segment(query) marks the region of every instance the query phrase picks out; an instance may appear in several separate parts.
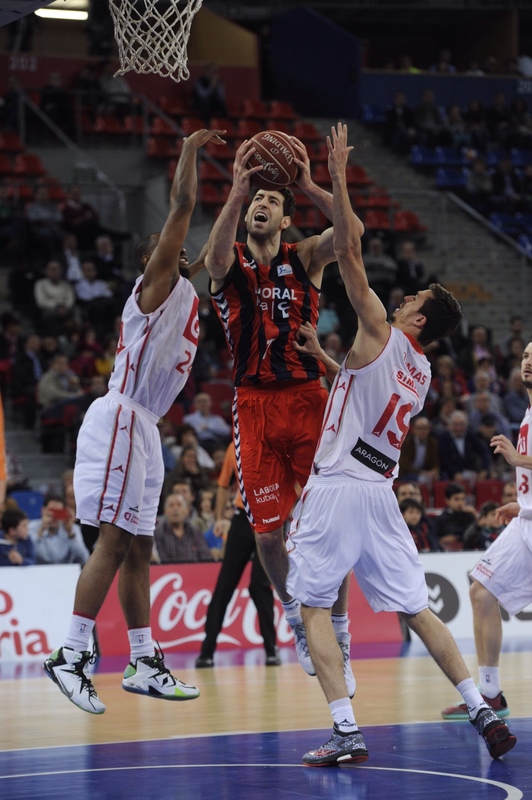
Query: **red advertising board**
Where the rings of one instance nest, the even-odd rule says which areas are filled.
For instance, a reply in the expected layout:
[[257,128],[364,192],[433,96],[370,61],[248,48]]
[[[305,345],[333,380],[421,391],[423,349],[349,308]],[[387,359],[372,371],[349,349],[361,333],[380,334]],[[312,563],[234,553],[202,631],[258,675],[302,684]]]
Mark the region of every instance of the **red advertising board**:
[[[151,567],[151,579],[152,635],[165,652],[180,651],[198,652],[203,638],[206,615],[221,565],[212,563],[200,564],[171,564]],[[250,565],[248,565],[228,607],[218,642],[219,649],[256,647],[262,645],[255,608],[248,591]],[[399,642],[403,639],[397,614],[383,612],[374,614],[353,577],[351,583],[349,603],[350,630],[353,643]],[[117,593],[117,581],[115,580],[97,620],[97,633],[102,655],[126,655],[129,651],[127,632]],[[292,632],[284,616],[280,601],[275,600],[275,615],[278,644],[282,646],[292,644]]]

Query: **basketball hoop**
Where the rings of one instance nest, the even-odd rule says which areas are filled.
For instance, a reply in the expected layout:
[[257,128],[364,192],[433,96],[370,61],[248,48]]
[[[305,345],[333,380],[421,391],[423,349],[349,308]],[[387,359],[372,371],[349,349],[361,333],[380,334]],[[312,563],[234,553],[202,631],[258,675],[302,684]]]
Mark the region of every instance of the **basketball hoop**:
[[122,0],[109,0],[109,5],[114,24],[115,36],[119,52],[120,68],[115,75],[120,75],[132,70],[138,73],[155,73],[163,77],[170,77],[177,82],[188,79],[190,75],[187,65],[187,47],[192,21],[202,4],[202,0]]

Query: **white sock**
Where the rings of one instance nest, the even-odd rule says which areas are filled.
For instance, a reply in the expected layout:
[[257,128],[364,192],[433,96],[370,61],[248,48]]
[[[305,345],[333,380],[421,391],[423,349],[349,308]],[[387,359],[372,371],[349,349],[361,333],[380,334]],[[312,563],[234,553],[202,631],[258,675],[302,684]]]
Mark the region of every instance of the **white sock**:
[[300,611],[301,609],[301,605],[298,599],[293,599],[285,603],[283,602],[282,604],[286,618],[291,626],[302,623],[302,619]]
[[489,707],[483,699],[472,678],[468,678],[457,685],[456,688],[460,693],[467,707],[470,719],[475,719],[480,709]]
[[88,651],[90,638],[95,624],[95,620],[75,613],[73,613],[71,619],[68,633],[64,642],[64,647],[68,647],[75,651],[80,652]]
[[130,646],[130,657],[131,663],[135,663],[137,659],[145,657],[152,657],[155,653],[155,648],[152,640],[151,627],[142,627],[140,628],[136,628],[128,629],[128,635]]
[[479,675],[480,691],[482,695],[491,699],[495,698],[501,691],[499,672],[499,667],[483,666],[479,666]]
[[357,726],[352,706],[348,697],[346,697],[329,703],[329,708],[331,712],[335,726],[343,733],[352,733],[357,730]]
[[340,633],[344,633],[348,632],[348,626],[349,622],[347,613],[343,614],[331,614],[331,619],[333,626],[335,636]]

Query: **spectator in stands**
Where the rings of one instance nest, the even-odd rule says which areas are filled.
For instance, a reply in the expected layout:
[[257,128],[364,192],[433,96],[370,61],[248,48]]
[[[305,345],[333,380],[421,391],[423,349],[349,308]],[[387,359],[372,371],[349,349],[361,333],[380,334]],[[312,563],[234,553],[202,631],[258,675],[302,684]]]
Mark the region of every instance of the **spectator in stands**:
[[163,500],[169,494],[179,494],[183,496],[188,504],[189,512],[187,520],[192,526],[196,527],[198,520],[198,512],[195,504],[196,500],[196,494],[192,482],[189,477],[175,478],[169,475],[165,482],[163,489]]
[[187,521],[190,509],[186,499],[180,494],[173,493],[168,496],[164,504],[164,517],[157,525],[154,532],[154,541],[159,562],[164,563],[206,562],[214,560],[209,547],[200,531]]
[[441,145],[440,146],[450,145],[452,141],[450,131],[446,128],[444,120],[437,106],[434,93],[432,89],[425,89],[422,94],[422,99],[420,103],[414,110],[415,126],[421,141],[424,145],[431,146]]
[[399,58],[398,71],[410,74],[418,74],[422,71],[414,66],[413,65],[412,58],[408,55],[404,54]]
[[75,289],[78,305],[81,309],[83,317],[95,328],[98,338],[102,338],[110,332],[110,322],[114,315],[115,305],[112,292],[107,283],[98,278],[96,266],[93,260],[84,260],[82,264],[83,278],[77,282]]
[[403,288],[399,286],[394,286],[390,291],[388,302],[386,306],[387,316],[388,321],[392,321],[393,315],[404,301],[405,297],[405,292]]
[[105,338],[103,350],[100,354],[95,356],[94,363],[94,368],[98,376],[102,376],[107,381],[112,373],[114,366],[118,341],[114,334],[110,334]]
[[405,153],[409,151],[412,144],[416,143],[418,138],[415,122],[415,118],[414,113],[408,105],[406,94],[402,91],[397,91],[394,95],[392,104],[387,110],[383,137],[384,143],[401,153]]
[[528,407],[529,403],[528,395],[522,381],[520,368],[516,366],[509,375],[507,391],[502,398],[506,415],[508,419],[512,433],[511,439],[514,441],[520,427],[521,422]]
[[478,434],[482,419],[488,415],[493,418],[493,424],[496,428],[496,432],[502,434],[511,439],[511,430],[508,420],[504,414],[492,411],[491,407],[492,403],[492,395],[488,390],[483,390],[475,393],[472,399],[471,409],[469,413],[469,425],[471,430]]
[[97,211],[88,203],[83,200],[81,187],[77,184],[73,184],[69,186],[67,193],[67,199],[63,207],[62,214],[62,224],[65,230],[76,236],[79,246],[81,250],[88,250],[92,248],[99,230],[99,217]]
[[110,236],[103,234],[96,238],[95,243],[96,248],[93,259],[96,265],[99,279],[106,281],[114,291],[114,286],[121,287],[123,283],[122,264],[120,259],[116,252],[114,244]]
[[523,97],[517,97],[512,100],[510,111],[510,133],[508,142],[508,146],[518,148],[530,149],[532,145],[532,116]]
[[80,386],[79,377],[70,369],[68,359],[63,354],[56,354],[49,368],[42,376],[37,387],[37,393],[38,401],[45,416],[60,416],[65,405],[76,401],[84,394]]
[[81,267],[81,255],[79,249],[77,237],[74,234],[70,233],[64,236],[62,240],[62,245],[61,249],[54,253],[54,259],[60,263],[62,272],[70,283],[75,284],[83,277]]
[[[7,496],[12,492],[28,490],[30,488],[27,475],[26,475],[18,457],[15,453],[6,448],[6,490]],[[6,500],[5,507],[8,508]]]
[[511,502],[517,502],[517,487],[515,481],[506,481],[503,486],[501,498],[501,505],[507,504]]
[[43,374],[42,363],[39,356],[41,348],[41,339],[37,334],[31,333],[26,336],[22,347],[15,357],[12,368],[12,395],[15,408],[21,408],[24,427],[28,429],[33,429],[36,418],[36,392],[38,383]]
[[21,319],[10,311],[5,311],[0,318],[0,360],[7,360],[11,361],[16,355],[19,350],[21,342]]
[[99,71],[97,65],[88,60],[82,67],[76,78],[75,76],[73,87],[76,91],[81,93],[81,101],[84,112],[90,114],[93,120],[96,114],[96,110],[100,97]]
[[335,332],[331,332],[324,337],[322,346],[327,355],[339,364],[343,362],[346,354],[346,350],[343,346],[342,340],[339,334]]
[[13,566],[27,566],[34,565],[36,561],[33,542],[29,536],[29,523],[27,515],[18,509],[8,509],[2,512],[1,523],[3,541],[0,545],[0,567]]
[[120,75],[114,76],[115,68],[112,61],[108,60],[101,65],[101,71],[99,82],[101,93],[101,103],[97,112],[103,115],[108,114],[114,114],[121,120],[127,115],[132,113],[134,105],[132,91],[129,85],[124,77]]
[[193,406],[195,410],[191,413],[185,416],[184,422],[191,425],[194,429],[198,438],[199,443],[203,445],[208,451],[218,445],[228,445],[232,432],[231,426],[219,415],[212,413],[212,400],[209,394],[202,392],[195,396]]
[[431,429],[431,424],[428,418],[424,416],[417,416],[411,423],[410,429],[403,443],[399,460],[399,479],[408,481],[413,480],[431,485],[433,481],[440,479],[440,462],[438,446],[438,442]]
[[424,266],[417,254],[415,245],[413,241],[407,240],[401,244],[396,280],[398,286],[403,289],[405,296],[410,295],[415,295],[419,290],[423,288],[425,275]]
[[49,257],[57,250],[63,237],[62,220],[62,215],[58,205],[50,200],[48,186],[39,184],[34,191],[34,199],[26,206],[25,215],[30,237],[30,246],[34,249],[39,251],[39,255]]
[[[21,92],[20,84],[16,76],[12,74],[7,77],[7,89],[2,95],[0,99],[0,117],[2,128],[8,131],[18,131],[20,124]],[[8,30],[15,26],[11,25]]]
[[168,480],[174,481],[183,479],[187,479],[191,484],[195,494],[198,495],[202,490],[207,488],[210,484],[209,474],[210,470],[199,467],[198,458],[195,446],[192,444],[183,447],[174,467],[170,473]]
[[477,435],[468,430],[468,418],[466,413],[460,410],[456,410],[451,414],[450,419],[449,429],[439,435],[438,440],[442,479],[456,481],[474,476],[478,479],[483,479],[487,477],[490,467],[490,454],[487,447]]
[[451,144],[457,150],[464,147],[470,147],[472,140],[465,121],[462,115],[461,109],[458,104],[451,104],[447,109],[447,118],[446,125],[450,132],[452,139]]
[[60,345],[58,337],[47,335],[41,338],[41,348],[40,357],[44,371],[48,370],[55,356],[63,352]]
[[23,224],[21,215],[19,205],[14,196],[12,186],[7,182],[0,182],[0,246],[7,251],[13,253],[17,252],[20,247],[20,241],[23,234]]
[[476,99],[471,99],[464,114],[464,118],[466,122],[467,130],[471,137],[472,146],[478,151],[483,152],[485,151],[489,141],[489,133],[486,122],[486,114],[484,106],[480,100]]
[[392,257],[384,252],[384,243],[379,237],[375,236],[369,240],[367,251],[363,257],[364,264],[370,286],[375,292],[385,307],[392,287],[396,285],[397,279],[398,265]]
[[466,194],[466,198],[469,204],[482,214],[486,214],[489,210],[491,197],[493,193],[493,182],[485,161],[483,157],[477,157],[473,162],[467,178]]
[[71,320],[74,314],[75,296],[72,286],[68,281],[62,278],[60,263],[56,260],[49,260],[44,270],[44,277],[36,281],[34,289],[34,296],[39,315],[41,332],[45,335],[57,336],[61,334],[67,320]]
[[423,520],[423,507],[421,503],[412,497],[403,499],[399,504],[400,511],[409,529],[417,548],[418,552],[441,552],[442,548],[432,525],[428,523],[428,519]]
[[465,529],[463,538],[464,546],[464,550],[486,550],[498,536],[502,528],[497,522],[497,516],[496,512],[499,507],[497,503],[490,501],[483,504],[480,509],[478,519]]
[[462,550],[464,545],[464,533],[469,526],[476,521],[477,513],[473,506],[467,504],[465,489],[458,483],[451,483],[445,487],[445,500],[446,506],[443,512],[434,520],[435,529],[441,548],[446,551]]
[[487,126],[491,140],[496,142],[502,147],[506,147],[511,125],[510,111],[504,92],[500,91],[493,96],[491,105],[486,109],[486,120]]
[[[196,523],[196,527],[205,535],[207,531],[213,527],[215,520],[214,508],[215,490],[212,486],[209,488],[204,489],[199,492],[199,502],[198,515]],[[212,544],[208,542],[210,547],[212,548]],[[230,519],[227,520],[230,524]],[[231,512],[232,510],[232,503],[231,505]]]
[[198,342],[198,349],[192,365],[191,376],[194,380],[196,388],[199,391],[205,382],[206,383],[216,377],[220,367],[220,363],[216,346],[214,342],[210,341],[207,336],[207,328],[203,319],[199,319]]
[[61,497],[50,495],[45,498],[40,519],[32,520],[29,525],[29,532],[34,544],[37,564],[59,564],[76,563],[81,565],[85,564],[89,557],[89,553],[84,543],[80,527],[75,523],[72,511],[67,508]]
[[505,156],[501,158],[495,171],[492,176],[493,188],[493,194],[491,202],[493,208],[511,213],[521,209],[523,201],[523,182],[518,172],[514,169],[511,158]]
[[465,402],[465,410],[469,413],[474,407],[476,393],[489,391],[490,399],[490,405],[489,409],[490,413],[504,414],[504,408],[501,397],[492,390],[492,379],[490,373],[482,369],[478,369],[475,373],[473,379],[474,391]]
[[338,332],[340,328],[340,321],[334,302],[326,296],[322,290],[320,297],[319,306],[319,317],[317,327],[318,336],[321,337],[334,332]]
[[203,72],[196,80],[193,87],[193,103],[196,112],[207,124],[211,117],[227,117],[227,111],[225,89],[224,83],[220,77],[218,67],[215,63],[207,64]]
[[75,129],[74,116],[70,94],[63,84],[63,78],[59,72],[55,71],[49,75],[47,82],[41,90],[40,106],[42,111],[70,138],[75,138]]
[[523,339],[524,335],[524,321],[522,316],[518,315],[511,315],[509,322],[509,330],[506,338],[499,345],[499,349],[503,357],[510,355],[510,343],[514,338],[518,337]]
[[495,362],[495,353],[490,341],[490,336],[486,327],[482,325],[473,325],[470,330],[468,339],[465,345],[458,354],[457,361],[458,365],[468,377],[473,376],[478,369],[481,360],[487,358]]
[[184,447],[192,446],[195,450],[198,464],[200,468],[211,472],[215,465],[213,460],[207,451],[200,445],[194,428],[189,424],[184,423],[178,427],[172,440],[167,440],[166,442],[175,461],[180,459]]
[[432,407],[441,402],[443,399],[452,398],[456,401],[456,406],[461,405],[469,398],[469,390],[464,377],[460,370],[456,368],[453,358],[449,355],[442,355],[437,358],[436,363],[435,373],[432,378],[430,388],[427,397],[428,404]]
[[523,210],[529,213],[532,212],[532,163],[529,163],[524,166],[522,177],[523,205]]
[[509,353],[502,361],[499,372],[503,379],[507,380],[513,369],[520,367],[523,352],[526,346],[526,342],[522,336],[516,336],[509,341]]
[[456,67],[452,63],[451,51],[446,48],[439,51],[438,60],[430,66],[430,71],[442,74],[456,74]]
[[[509,426],[506,420],[491,413],[486,413],[479,419],[478,424],[477,432],[481,440],[484,442],[489,453],[490,461],[489,478],[500,480],[505,480],[512,476],[512,470],[509,466],[502,453],[495,453],[491,447],[491,443],[495,435],[502,433],[501,427],[504,426],[504,429],[510,434]],[[511,438],[511,435],[506,438]]]

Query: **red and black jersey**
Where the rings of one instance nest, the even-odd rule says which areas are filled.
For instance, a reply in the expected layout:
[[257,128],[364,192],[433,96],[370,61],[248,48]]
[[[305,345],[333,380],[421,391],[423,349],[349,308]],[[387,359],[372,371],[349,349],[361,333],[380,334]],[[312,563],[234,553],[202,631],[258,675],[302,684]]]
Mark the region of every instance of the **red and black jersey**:
[[297,244],[282,243],[278,253],[269,265],[257,263],[245,243],[236,243],[234,247],[235,259],[222,288],[211,297],[223,326],[233,360],[233,379],[235,386],[257,385],[287,380],[313,380],[325,374],[325,366],[314,357],[297,352],[292,344],[300,325],[307,321],[317,327],[320,291],[311,282],[297,254]]

